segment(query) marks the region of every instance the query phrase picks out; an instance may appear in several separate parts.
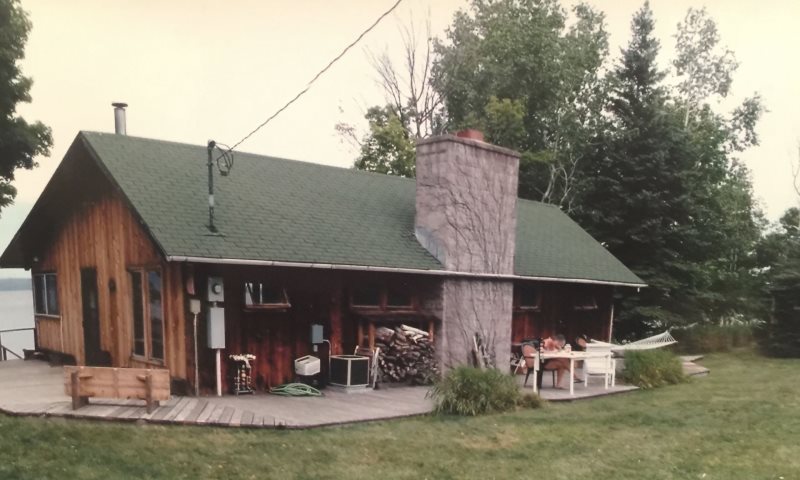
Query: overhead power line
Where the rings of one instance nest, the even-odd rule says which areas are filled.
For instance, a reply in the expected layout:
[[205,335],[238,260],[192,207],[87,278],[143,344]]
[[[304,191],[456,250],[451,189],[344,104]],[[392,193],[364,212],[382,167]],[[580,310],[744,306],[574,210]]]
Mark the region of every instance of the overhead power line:
[[338,61],[365,36],[377,26],[381,21],[395,10],[403,0],[397,0],[391,7],[382,14],[365,30],[352,42],[348,45],[307,83],[306,86],[284,105],[276,111],[263,122],[231,147],[228,152],[232,151],[256,133],[290,106],[306,93],[316,81]]

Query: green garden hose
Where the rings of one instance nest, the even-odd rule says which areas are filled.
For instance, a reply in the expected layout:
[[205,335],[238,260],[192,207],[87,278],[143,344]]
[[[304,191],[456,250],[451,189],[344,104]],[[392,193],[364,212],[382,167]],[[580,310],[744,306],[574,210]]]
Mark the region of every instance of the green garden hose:
[[269,390],[271,394],[286,396],[322,396],[321,392],[315,388],[305,384],[299,383],[289,383],[274,387]]

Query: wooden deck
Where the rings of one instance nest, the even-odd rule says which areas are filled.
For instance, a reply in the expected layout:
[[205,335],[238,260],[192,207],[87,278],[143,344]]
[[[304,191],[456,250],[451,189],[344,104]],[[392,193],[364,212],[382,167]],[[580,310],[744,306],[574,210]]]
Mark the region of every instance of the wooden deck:
[[[63,367],[51,367],[42,361],[13,360],[0,363],[0,412],[11,415],[30,416],[45,416],[167,424],[202,425],[255,428],[284,428],[297,429],[382,420],[428,414],[434,405],[427,397],[428,388],[393,386],[356,393],[347,393],[331,388],[324,390],[324,397],[283,397],[265,394],[215,397],[173,397],[151,413],[147,413],[144,401],[103,399],[91,400],[91,405],[72,411],[71,400],[63,391]],[[599,379],[593,379],[589,387],[576,383],[574,396],[570,396],[568,390],[553,389],[549,376],[545,375],[540,396],[549,401],[573,401],[634,391],[636,387],[621,384],[605,389]],[[699,367],[691,362],[685,362],[684,369],[691,366]],[[524,377],[517,376],[520,387]],[[529,386],[525,391],[532,391]]]
[[0,363],[0,412],[12,415],[45,416],[169,424],[183,424],[262,428],[305,428],[388,419],[427,414],[432,410],[433,403],[426,397],[428,389],[419,387],[388,387],[356,393],[347,393],[330,388],[325,390],[323,397],[283,397],[265,394],[215,397],[173,397],[148,415],[144,401],[132,400],[92,399],[90,405],[72,411],[71,399],[63,393],[63,367],[51,367],[45,362],[14,360]]

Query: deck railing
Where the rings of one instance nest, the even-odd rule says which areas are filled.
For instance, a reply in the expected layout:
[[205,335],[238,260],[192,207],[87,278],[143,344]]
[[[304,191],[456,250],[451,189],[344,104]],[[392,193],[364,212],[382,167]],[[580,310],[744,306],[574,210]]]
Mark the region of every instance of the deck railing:
[[12,355],[18,359],[24,358],[19,354],[10,349],[3,345],[2,340],[2,335],[5,333],[9,333],[27,331],[35,331],[35,329],[31,327],[27,328],[9,329],[4,330],[0,330],[0,361],[8,361],[8,354]]

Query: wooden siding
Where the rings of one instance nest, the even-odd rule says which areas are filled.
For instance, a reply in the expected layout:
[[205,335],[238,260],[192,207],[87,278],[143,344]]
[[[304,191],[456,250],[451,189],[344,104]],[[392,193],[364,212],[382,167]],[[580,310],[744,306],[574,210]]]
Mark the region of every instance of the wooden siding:
[[109,353],[114,367],[144,367],[153,365],[132,360],[132,322],[131,283],[127,268],[137,266],[153,267],[162,269],[162,289],[165,325],[165,364],[170,370],[173,377],[185,378],[186,372],[184,336],[184,302],[180,266],[163,262],[158,250],[122,199],[109,188],[103,191],[73,210],[58,229],[33,271],[51,271],[57,273],[60,319],[44,318],[37,319],[40,347],[72,355],[80,366],[85,364],[81,287],[81,268],[95,268],[97,273],[101,348]]
[[[412,276],[374,273],[341,272],[325,270],[234,266],[196,265],[192,268],[198,298],[205,299],[208,276],[221,276],[224,281],[225,302],[226,346],[222,353],[224,390],[228,389],[228,354],[252,353],[258,358],[253,363],[255,380],[259,389],[264,389],[294,380],[294,359],[309,354],[322,358],[323,376],[327,373],[328,344],[324,344],[314,353],[310,340],[311,324],[323,324],[324,337],[330,341],[333,354],[352,353],[357,341],[358,314],[348,306],[351,288],[358,285],[376,285],[401,284],[412,292],[432,290],[439,280]],[[247,309],[244,304],[244,282],[263,282],[273,286],[286,288],[291,304],[289,309]],[[207,347],[206,301],[198,324],[199,366],[201,389],[206,392],[212,391],[215,383],[214,351]],[[187,363],[191,382],[193,374],[192,334],[190,324],[187,333]]]
[[65,350],[62,341],[61,327],[62,322],[60,317],[39,316],[35,316],[35,320],[37,347],[41,349],[57,352],[61,352]]
[[[610,332],[610,319],[613,296],[613,287],[575,284],[537,283],[537,287],[541,289],[541,304],[539,310],[523,309],[519,308],[519,284],[515,285],[514,311],[512,325],[512,342],[517,343],[529,338],[544,338],[557,334],[563,334],[570,343],[577,336],[583,334],[595,339],[609,341]],[[597,308],[589,310],[576,310],[574,306],[577,299],[588,294],[593,295],[597,302]]]

